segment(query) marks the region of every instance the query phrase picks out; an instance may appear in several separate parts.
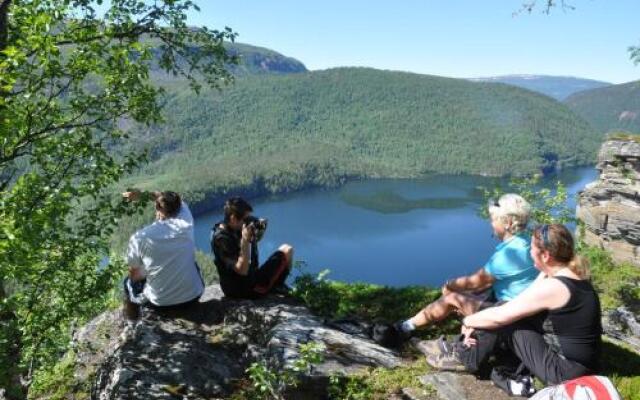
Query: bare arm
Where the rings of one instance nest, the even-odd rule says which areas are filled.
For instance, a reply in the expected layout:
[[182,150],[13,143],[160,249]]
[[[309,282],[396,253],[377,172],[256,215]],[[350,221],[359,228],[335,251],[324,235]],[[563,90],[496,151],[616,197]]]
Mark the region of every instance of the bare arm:
[[137,201],[141,199],[148,198],[154,200],[160,196],[161,192],[157,191],[153,191],[149,192],[145,191],[141,191],[137,189],[133,189],[122,193],[123,199],[130,201]]
[[481,268],[473,274],[468,276],[459,277],[448,281],[445,285],[445,289],[452,291],[472,291],[477,292],[485,290],[492,286],[495,281],[494,277],[486,272],[484,268]]
[[215,243],[213,249],[215,255],[226,269],[234,272],[242,276],[248,275],[250,268],[252,255],[251,254],[251,244],[252,234],[251,229],[243,228],[240,243],[239,254],[235,253],[236,239],[229,236],[220,236],[214,239]]
[[234,271],[243,276],[248,275],[251,258],[251,242],[244,239],[243,237],[240,243],[240,253],[237,261],[234,267]]
[[570,293],[566,286],[556,279],[542,279],[538,280],[514,299],[500,306],[489,308],[471,315],[464,318],[463,323],[466,327],[489,329],[493,329],[501,327],[542,311],[562,307],[569,299]]

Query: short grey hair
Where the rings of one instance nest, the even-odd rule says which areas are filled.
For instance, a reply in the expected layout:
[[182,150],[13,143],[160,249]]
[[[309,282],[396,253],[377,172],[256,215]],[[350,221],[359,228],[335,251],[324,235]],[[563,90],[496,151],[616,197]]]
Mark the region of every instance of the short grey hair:
[[517,194],[510,193],[502,195],[497,201],[490,201],[488,208],[490,216],[497,219],[508,228],[509,233],[514,234],[526,229],[531,213],[531,205],[521,196]]

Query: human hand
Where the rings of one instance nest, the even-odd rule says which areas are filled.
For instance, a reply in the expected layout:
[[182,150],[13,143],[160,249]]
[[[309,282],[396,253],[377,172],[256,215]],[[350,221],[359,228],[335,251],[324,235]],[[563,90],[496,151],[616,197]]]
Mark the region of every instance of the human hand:
[[472,347],[477,345],[477,340],[474,336],[473,338],[472,336],[475,331],[475,329],[471,327],[468,327],[464,325],[462,325],[461,332],[464,337],[463,344],[468,347]]
[[125,200],[130,201],[136,201],[140,199],[141,195],[141,191],[136,189],[132,189],[134,190],[124,192],[123,191],[122,196]]
[[242,240],[249,242],[253,241],[255,235],[255,231],[253,227],[249,225],[244,224],[242,230]]

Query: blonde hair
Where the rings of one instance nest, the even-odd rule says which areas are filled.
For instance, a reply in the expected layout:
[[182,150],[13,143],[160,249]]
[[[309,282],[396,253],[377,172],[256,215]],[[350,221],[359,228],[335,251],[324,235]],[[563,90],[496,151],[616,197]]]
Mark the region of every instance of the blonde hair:
[[502,195],[497,201],[491,201],[488,207],[488,211],[492,218],[496,218],[507,227],[507,229],[511,234],[515,234],[526,229],[531,213],[531,206],[523,197],[517,194],[510,193]]
[[590,275],[589,264],[587,260],[576,254],[574,247],[574,240],[572,235],[568,229],[562,224],[552,224],[548,225],[542,225],[535,228],[532,235],[532,239],[535,243],[537,247],[548,251],[553,259],[565,265],[575,274],[582,279],[589,279]]

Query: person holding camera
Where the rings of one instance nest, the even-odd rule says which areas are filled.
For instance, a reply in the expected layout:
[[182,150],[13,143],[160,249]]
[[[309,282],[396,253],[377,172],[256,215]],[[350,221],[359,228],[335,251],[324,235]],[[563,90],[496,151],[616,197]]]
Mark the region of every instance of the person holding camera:
[[123,193],[123,197],[128,201],[153,200],[155,204],[155,222],[139,230],[130,237],[127,253],[127,260],[129,267],[128,277],[124,281],[124,315],[129,322],[138,319],[141,305],[149,306],[153,308],[178,308],[197,303],[204,290],[204,282],[195,260],[194,221],[188,206],[177,193],[171,191],[157,192],[142,192],[134,190]]
[[287,244],[282,244],[260,267],[257,242],[262,238],[267,226],[267,220],[252,216],[253,209],[249,203],[240,197],[231,197],[224,204],[224,221],[215,224],[212,230],[211,245],[215,264],[219,275],[221,288],[226,296],[236,298],[245,298],[252,299],[262,297],[270,293],[277,293],[286,294],[289,290],[285,283],[292,265],[293,247]]

